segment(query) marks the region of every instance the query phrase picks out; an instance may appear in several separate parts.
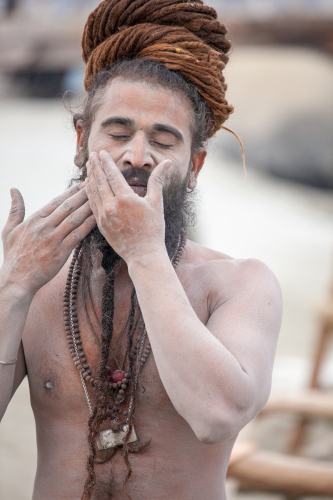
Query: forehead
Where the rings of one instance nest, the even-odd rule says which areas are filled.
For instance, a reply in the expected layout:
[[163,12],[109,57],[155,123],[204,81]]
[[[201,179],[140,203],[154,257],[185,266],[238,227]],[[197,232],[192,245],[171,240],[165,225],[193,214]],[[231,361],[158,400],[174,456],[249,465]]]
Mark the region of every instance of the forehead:
[[145,128],[155,123],[161,123],[175,127],[181,130],[184,136],[191,137],[191,106],[187,99],[179,93],[163,87],[157,84],[153,84],[144,82],[134,82],[122,79],[118,77],[111,81],[103,95],[99,106],[95,115],[95,122],[101,123],[105,119],[112,116],[123,116],[132,119],[136,125],[141,128]]

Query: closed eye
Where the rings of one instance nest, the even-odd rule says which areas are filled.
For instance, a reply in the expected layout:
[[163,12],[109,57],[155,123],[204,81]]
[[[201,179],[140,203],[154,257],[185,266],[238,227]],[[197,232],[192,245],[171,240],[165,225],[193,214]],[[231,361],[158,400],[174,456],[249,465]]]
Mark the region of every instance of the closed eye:
[[121,141],[122,140],[127,140],[130,136],[119,135],[109,134],[109,135],[112,139]]
[[173,144],[169,145],[171,144],[163,144],[156,141],[151,141],[159,147],[162,148],[166,149],[169,148],[173,147]]

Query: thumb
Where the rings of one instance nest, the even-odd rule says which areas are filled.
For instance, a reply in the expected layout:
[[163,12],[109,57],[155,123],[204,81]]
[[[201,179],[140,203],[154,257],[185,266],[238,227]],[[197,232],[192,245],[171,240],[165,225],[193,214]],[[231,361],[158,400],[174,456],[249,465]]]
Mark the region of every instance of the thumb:
[[147,194],[150,199],[154,202],[158,200],[161,196],[166,174],[172,163],[172,160],[165,160],[159,164],[154,170],[150,176],[148,181],[147,190]]
[[3,236],[5,236],[11,232],[16,226],[23,222],[25,215],[25,206],[23,198],[19,190],[15,188],[10,189],[11,199],[12,197],[10,212],[5,226],[3,232]]

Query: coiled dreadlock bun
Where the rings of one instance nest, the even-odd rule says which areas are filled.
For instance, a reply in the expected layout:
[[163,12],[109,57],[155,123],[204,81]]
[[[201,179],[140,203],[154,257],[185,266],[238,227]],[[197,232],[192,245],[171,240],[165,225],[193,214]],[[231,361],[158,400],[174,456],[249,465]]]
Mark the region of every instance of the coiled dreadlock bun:
[[212,113],[212,128],[210,137],[216,132],[227,119],[233,108],[225,100],[226,85],[222,72],[228,60],[227,54],[230,48],[230,42],[226,39],[226,27],[217,21],[217,12],[212,8],[204,5],[201,0],[191,2],[178,0],[104,0],[89,16],[85,26],[82,40],[83,60],[87,64],[84,83],[87,91],[92,86],[95,75],[100,71],[123,59],[147,58],[160,62],[170,69],[178,71],[191,83],[195,86],[200,94],[207,101]]

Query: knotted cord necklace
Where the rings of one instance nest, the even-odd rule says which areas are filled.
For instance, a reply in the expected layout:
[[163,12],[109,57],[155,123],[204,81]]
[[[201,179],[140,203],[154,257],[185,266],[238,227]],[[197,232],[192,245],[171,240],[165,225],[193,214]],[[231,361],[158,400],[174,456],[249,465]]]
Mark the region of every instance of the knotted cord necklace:
[[[120,369],[113,371],[106,365],[106,370],[108,382],[108,388],[112,393],[114,404],[107,405],[110,411],[105,417],[111,419],[111,429],[101,430],[97,443],[97,450],[95,459],[96,463],[102,463],[110,459],[118,447],[123,445],[133,411],[135,394],[140,370],[146,361],[151,351],[151,347],[145,326],[138,335],[133,350],[135,361],[134,385],[129,403],[128,410],[122,410],[119,406],[124,400],[130,377],[130,373]],[[64,294],[64,319],[66,335],[69,348],[74,364],[78,370],[90,414],[94,413],[92,407],[87,387],[87,382],[95,389],[97,381],[93,376],[83,349],[76,306],[77,290],[82,268],[81,264],[83,252],[82,243],[75,248],[71,264],[70,263]],[[140,443],[137,438],[133,424],[128,441],[129,451],[136,452],[143,451],[150,442]],[[176,249],[171,259],[174,268],[177,267],[186,242],[186,236],[183,230],[179,236]],[[126,418],[125,422],[120,424],[118,414],[123,414]],[[116,341],[117,342],[127,325],[127,321]],[[114,359],[116,353],[111,349]],[[126,356],[120,366],[123,367]],[[120,363],[115,358],[118,368]],[[96,341],[97,337],[93,331]]]

